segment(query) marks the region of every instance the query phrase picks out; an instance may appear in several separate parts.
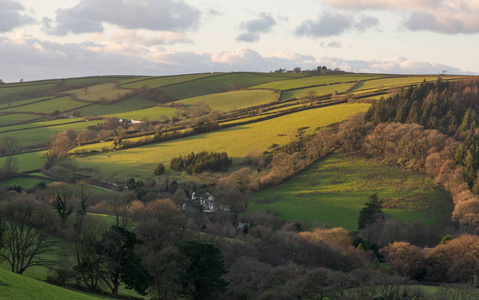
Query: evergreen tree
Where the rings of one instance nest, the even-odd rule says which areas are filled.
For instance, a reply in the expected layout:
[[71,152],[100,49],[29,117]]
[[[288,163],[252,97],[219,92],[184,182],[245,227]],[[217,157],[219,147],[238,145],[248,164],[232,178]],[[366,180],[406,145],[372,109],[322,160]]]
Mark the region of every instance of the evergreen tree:
[[378,218],[381,213],[382,215],[382,210],[383,200],[379,199],[376,193],[373,193],[369,198],[369,202],[365,203],[365,207],[360,211],[358,222],[358,229],[360,230],[364,229],[374,223]]

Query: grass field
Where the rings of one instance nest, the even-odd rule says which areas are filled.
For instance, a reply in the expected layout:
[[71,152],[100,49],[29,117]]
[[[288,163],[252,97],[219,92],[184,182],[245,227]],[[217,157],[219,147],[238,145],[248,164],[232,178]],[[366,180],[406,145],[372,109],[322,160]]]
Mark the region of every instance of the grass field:
[[325,223],[332,227],[343,227],[349,230],[357,230],[357,223],[359,212],[364,206],[371,194],[378,193],[379,197],[384,199],[384,212],[390,214],[393,218],[412,222],[420,221],[427,225],[438,225],[444,227],[449,224],[453,206],[450,195],[444,190],[435,186],[433,182],[424,175],[401,171],[394,168],[382,166],[376,163],[363,159],[345,156],[344,154],[332,154],[312,166],[281,185],[273,188],[260,191],[254,194],[254,201],[250,202],[249,211],[268,210],[278,213],[280,218],[291,220],[302,220],[313,226]]
[[164,115],[170,118],[172,117],[177,109],[176,108],[160,107],[157,106],[148,108],[128,112],[108,114],[102,115],[105,117],[116,117],[126,119],[134,119],[147,120],[151,121],[160,119],[161,116]]
[[[37,152],[36,152],[21,154],[14,155],[13,157],[17,158],[18,162],[18,171],[21,172],[29,171],[33,170],[42,169],[42,168],[46,162],[43,151],[39,151]],[[0,166],[4,164],[6,157],[0,157]]]
[[49,114],[57,110],[61,112],[75,109],[82,106],[86,105],[85,103],[73,100],[70,96],[64,96],[66,97],[54,98],[48,100],[34,103],[18,107],[8,108],[1,111],[4,112],[17,112],[15,111],[24,112],[31,112]]
[[4,103],[6,104],[10,103],[14,104],[15,101],[28,99],[31,98],[37,98],[51,90],[56,84],[50,81],[46,83],[37,83],[39,84],[28,83],[30,84],[24,83],[0,85],[0,103]]
[[376,78],[381,76],[341,76],[315,76],[297,79],[284,80],[257,85],[251,88],[262,88],[284,90],[293,89],[297,89],[310,86],[330,84],[337,83],[354,82],[360,80],[366,80]]
[[119,88],[117,83],[107,83],[88,87],[88,91],[86,93],[84,89],[78,89],[67,92],[79,99],[91,101],[98,101],[103,98],[110,100],[115,100],[119,98],[132,91],[131,89],[127,89]]
[[351,88],[354,83],[345,83],[343,84],[337,84],[317,87],[307,88],[304,89],[290,90],[282,92],[280,100],[284,100],[292,98],[298,98],[298,100],[301,96],[305,96],[313,89],[317,96],[325,95],[330,94],[336,91],[337,92],[339,93],[344,92]]
[[144,80],[137,81],[121,85],[122,88],[137,89],[145,85],[149,88],[156,88],[161,87],[167,85],[175,84],[188,81],[197,79],[217,75],[221,73],[203,73],[201,74],[192,74],[173,76],[164,76],[151,78]]
[[[246,154],[252,150],[265,150],[273,143],[281,144],[289,141],[299,127],[310,127],[310,131],[318,127],[341,121],[354,113],[367,111],[369,104],[342,104],[333,106],[303,111],[269,120],[251,124],[238,126],[218,131],[151,145],[81,158],[73,159],[79,166],[96,169],[101,175],[106,177],[115,176],[122,178],[129,178],[135,175],[149,177],[153,175],[154,167],[159,163],[169,166],[171,158],[193,152],[205,151],[226,152],[233,158],[235,163],[241,162]],[[101,144],[97,144],[101,149]]]
[[6,115],[0,113],[0,125],[8,125],[17,123],[22,122],[24,122],[36,119],[41,118],[41,116],[32,114],[21,114],[17,113],[9,114],[4,114]]
[[67,299],[74,300],[103,299],[107,299],[109,298],[96,295],[77,292],[44,283],[40,281],[20,275],[11,272],[0,268],[0,299],[10,300],[21,299],[27,299],[50,300],[55,299],[62,300]]
[[425,79],[427,81],[433,81],[437,80],[438,76],[409,76],[405,77],[389,78],[382,79],[372,80],[360,82],[352,91],[365,91],[369,89],[385,88],[390,87],[397,86],[401,86],[420,83]]
[[270,90],[243,90],[241,91],[235,91],[223,93],[201,96],[178,101],[176,101],[182,103],[188,107],[197,105],[202,102],[208,105],[212,110],[227,111],[249,107],[268,103],[276,101],[278,97],[278,94]]
[[15,185],[20,186],[26,189],[31,188],[40,183],[43,182],[47,184],[48,184],[54,181],[50,180],[42,179],[30,178],[15,178],[7,180],[1,183],[1,185],[8,187],[9,186],[13,186]]
[[[183,99],[206,95],[211,94],[243,89],[256,85],[268,82],[284,80],[286,75],[280,76],[267,73],[229,73],[219,76],[208,77],[193,81],[169,86],[165,87],[164,90],[167,94],[171,95],[177,99]],[[297,77],[299,75],[289,75],[293,78]]]
[[146,99],[138,95],[133,96],[128,98],[112,104],[94,104],[80,109],[82,116],[91,115],[109,115],[122,113],[139,110],[149,107],[158,105],[157,103]]

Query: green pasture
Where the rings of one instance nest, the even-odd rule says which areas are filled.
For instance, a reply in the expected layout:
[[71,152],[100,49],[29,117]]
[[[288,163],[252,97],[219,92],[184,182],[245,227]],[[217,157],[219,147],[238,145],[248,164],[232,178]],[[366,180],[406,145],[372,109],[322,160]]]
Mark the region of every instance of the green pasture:
[[[295,135],[297,127],[309,127],[310,132],[319,127],[342,121],[352,114],[366,111],[370,105],[358,103],[359,104],[343,104],[303,111],[260,122],[228,128],[222,130],[155,144],[108,153],[104,153],[86,157],[79,157],[71,159],[80,167],[95,169],[103,177],[110,177],[129,178],[136,175],[147,177],[152,176],[154,168],[159,162],[168,167],[171,159],[180,155],[185,155],[192,152],[208,151],[225,152],[237,163],[242,162],[244,156],[252,150],[265,151],[272,143],[283,144],[289,141],[291,137]],[[96,144],[102,149],[101,144]]]
[[278,97],[278,94],[270,90],[242,90],[240,91],[235,91],[208,95],[196,97],[178,101],[176,102],[182,103],[188,107],[190,106],[194,106],[200,103],[206,103],[212,110],[227,111],[235,110],[268,103],[276,101]]
[[138,95],[133,96],[128,98],[112,104],[94,104],[80,109],[83,116],[92,115],[112,115],[140,110],[157,105],[157,103],[148,100]]
[[74,300],[103,299],[108,299],[108,297],[80,292],[70,290],[42,282],[28,277],[24,275],[20,275],[0,268],[0,299],[10,300],[21,299],[26,299],[51,300],[56,299],[60,300],[67,299]]
[[116,117],[122,119],[132,119],[149,120],[151,121],[160,119],[161,116],[165,116],[171,118],[175,113],[178,109],[177,108],[161,107],[156,106],[152,107],[134,111],[120,113],[116,113],[102,116],[107,117]]
[[57,110],[61,112],[66,111],[73,110],[79,107],[87,105],[85,103],[73,100],[70,96],[64,96],[66,97],[54,98],[45,101],[37,102],[31,104],[18,107],[8,108],[1,111],[8,112],[31,112],[48,114],[52,113]]
[[[48,99],[50,99],[53,97],[36,97],[38,98],[33,98],[25,100],[22,100],[16,101],[12,103],[1,103],[0,106],[0,110],[8,109],[12,107],[12,106],[25,105],[31,104],[36,102]],[[19,108],[23,106],[18,107]]]
[[132,91],[131,89],[127,89],[119,88],[117,83],[106,83],[104,84],[96,85],[88,87],[88,89],[86,92],[84,88],[70,91],[67,92],[79,99],[83,100],[94,101],[98,101],[103,98],[110,100],[116,100],[122,97],[127,93]]
[[128,82],[128,81],[141,79],[143,77],[135,76],[94,76],[90,77],[86,77],[74,78],[65,79],[64,83],[67,86],[76,88],[79,87],[98,85],[103,84],[115,82]]
[[367,91],[368,89],[389,88],[389,87],[402,86],[421,83],[424,80],[429,81],[433,81],[437,80],[438,76],[405,76],[401,77],[389,78],[380,79],[365,81],[360,82],[352,91]]
[[315,92],[316,96],[326,95],[335,92],[340,93],[345,92],[352,87],[354,83],[345,83],[341,84],[335,84],[317,87],[308,88],[292,90],[284,91],[282,92],[280,100],[282,101],[288,99],[295,98],[299,98],[303,96],[307,96],[308,93],[312,90]]
[[[14,155],[13,157],[17,158],[18,162],[18,172],[26,172],[28,171],[42,169],[45,163],[46,163],[46,159],[44,156],[44,151],[39,151],[37,152],[27,153]],[[2,166],[7,158],[8,157],[0,157],[0,166]]]
[[395,219],[413,222],[420,221],[427,225],[447,226],[450,222],[450,217],[453,208],[452,199],[446,191],[438,187],[425,175],[403,171],[390,167],[382,166],[378,163],[359,158],[347,156],[343,154],[333,154],[328,156],[286,182],[276,187],[254,193],[254,199],[249,205],[249,212],[269,210],[279,214],[280,218],[290,220],[302,220],[313,226],[327,224],[331,227],[343,227],[349,230],[357,230],[357,225],[359,213],[371,194],[377,193],[379,197],[384,199],[384,212],[391,215]]
[[146,86],[151,89],[151,88],[155,88],[162,87],[168,85],[180,83],[206,77],[213,76],[220,74],[221,73],[202,73],[200,74],[189,74],[173,76],[164,76],[151,78],[147,78],[144,80],[140,80],[125,84],[120,85],[122,88],[137,89],[143,87],[141,86]]
[[8,103],[12,103],[12,104],[16,101],[40,97],[44,95],[54,87],[56,83],[49,81],[44,83],[35,83],[37,84],[29,83],[21,83],[0,85],[0,103],[4,103],[8,105]]
[[212,76],[188,82],[167,86],[163,88],[164,92],[178,99],[183,99],[206,95],[211,94],[243,89],[256,85],[268,82],[275,81],[284,80],[285,76],[277,76],[266,73],[227,73],[227,74],[216,76]]
[[375,76],[358,76],[340,75],[342,76],[334,75],[329,76],[314,76],[296,79],[285,80],[272,82],[267,83],[254,86],[251,88],[261,88],[282,90],[297,89],[312,86],[345,83],[353,83],[360,80],[367,80],[377,78],[381,75]]
[[36,119],[41,118],[41,116],[32,114],[23,114],[19,113],[5,114],[5,115],[0,113],[0,125],[7,125],[22,122],[24,122]]
[[41,179],[22,177],[17,177],[19,178],[15,178],[7,180],[3,182],[0,184],[6,187],[13,186],[20,186],[26,189],[32,188],[33,187],[42,182],[48,184],[54,181],[45,179]]
[[[7,136],[14,136],[17,140],[19,145],[25,145],[39,143],[45,143],[50,136],[58,134],[58,133],[66,130],[71,129],[78,132],[90,126],[96,125],[103,122],[102,120],[90,121],[83,121],[78,123],[74,123],[68,122],[70,120],[60,120],[64,122],[57,125],[48,127],[41,127],[39,126],[54,125],[56,122],[43,122],[33,123],[2,128],[5,130],[16,129],[16,131],[12,131],[8,132],[0,131],[0,140]],[[76,120],[84,120],[82,119],[71,119],[73,121]]]

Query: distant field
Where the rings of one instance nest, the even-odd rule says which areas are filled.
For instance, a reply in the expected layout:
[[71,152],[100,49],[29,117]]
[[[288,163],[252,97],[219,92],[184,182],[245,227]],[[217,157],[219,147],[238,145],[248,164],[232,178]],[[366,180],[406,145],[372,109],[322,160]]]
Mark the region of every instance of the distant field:
[[102,84],[88,87],[88,92],[87,90],[86,94],[84,88],[80,89],[68,91],[68,93],[73,95],[79,99],[91,101],[98,101],[103,98],[110,100],[116,100],[119,96],[120,98],[132,90],[128,89],[122,89],[118,88],[118,83],[105,83],[107,84]]
[[276,75],[267,73],[228,73],[223,75],[203,78],[189,82],[167,86],[163,89],[167,94],[171,95],[177,99],[183,99],[206,95],[211,94],[243,89],[256,85],[268,82],[284,80],[286,76],[292,76],[289,78],[295,78],[300,75],[290,75],[280,74]]
[[273,188],[260,191],[254,194],[254,201],[250,202],[249,211],[268,210],[279,213],[279,218],[291,220],[302,220],[312,225],[326,222],[332,227],[343,227],[349,230],[357,230],[357,223],[359,212],[364,206],[371,194],[377,192],[379,197],[385,199],[385,213],[390,214],[393,218],[412,222],[420,221],[427,225],[437,225],[445,228],[450,222],[450,217],[453,207],[450,195],[444,190],[438,187],[425,175],[402,171],[373,162],[340,154],[333,154],[325,158],[285,183]]
[[[38,152],[35,152],[23,154],[19,154],[14,156],[13,157],[17,158],[18,162],[18,171],[21,172],[29,171],[33,170],[42,169],[46,161],[43,150]],[[0,165],[1,167],[4,163],[7,157],[0,157]]]
[[176,101],[182,103],[188,106],[193,106],[203,102],[208,105],[213,110],[226,111],[245,108],[268,103],[276,101],[278,97],[278,94],[270,90],[243,90],[241,91],[235,91],[223,93],[201,96],[178,101]]
[[[70,129],[77,131],[87,128],[89,126],[95,125],[103,121],[100,120],[94,121],[84,121],[77,123],[65,123],[69,121],[81,120],[83,119],[62,119],[64,120],[57,120],[53,122],[41,122],[22,125],[6,127],[7,128],[0,128],[0,132],[4,130],[11,129],[22,129],[22,130],[10,132],[0,133],[0,141],[6,136],[13,136],[17,138],[18,144],[22,145],[33,144],[42,142],[45,143],[50,136],[58,134],[60,132]],[[48,127],[41,127],[35,128],[35,126],[50,125],[52,124],[59,124],[59,125]],[[63,121],[63,124],[59,122],[59,121]]]
[[409,76],[405,77],[389,78],[366,81],[359,83],[352,91],[361,91],[371,89],[383,88],[396,86],[401,85],[406,85],[420,83],[425,79],[427,81],[433,81],[437,80],[437,76]]
[[38,179],[32,178],[16,178],[5,181],[0,184],[7,187],[10,186],[15,186],[13,185],[21,186],[26,189],[31,188],[40,183],[41,182],[48,184],[52,182],[51,180]]
[[0,110],[0,125],[6,125],[10,124],[15,123],[32,120],[35,119],[42,117],[41,116],[30,114],[19,114],[15,113],[15,114],[2,115]]
[[109,115],[123,113],[140,110],[149,107],[158,105],[156,104],[158,103],[147,100],[143,98],[138,95],[133,96],[116,103],[106,105],[102,104],[94,104],[81,109],[80,108],[82,116],[91,115]]
[[61,112],[75,109],[82,106],[86,106],[86,103],[75,101],[69,96],[64,96],[66,97],[54,98],[48,100],[34,103],[18,107],[8,108],[1,111],[0,112],[10,112],[14,111],[27,112],[33,112],[40,113],[49,114],[57,110]]
[[[40,100],[49,99],[53,97],[36,97],[38,98],[33,98],[25,100],[21,100],[10,103],[6,103],[0,104],[0,113],[1,111],[2,110],[7,109],[13,106],[23,105],[24,105],[39,101]],[[19,106],[21,107],[23,106]]]
[[301,96],[305,96],[312,90],[314,90],[317,96],[319,96],[333,93],[335,91],[339,93],[344,92],[351,88],[354,83],[347,83],[343,84],[337,84],[318,87],[307,88],[303,89],[291,90],[282,92],[280,100],[284,100],[292,98],[298,98],[298,100]]
[[10,84],[0,85],[0,103],[6,103],[4,104],[12,103],[12,104],[16,101],[39,97],[43,94],[45,94],[52,89],[55,85],[52,81],[45,83],[24,83]]
[[[160,162],[168,166],[171,158],[192,152],[206,151],[227,152],[229,156],[233,157],[235,163],[241,162],[245,155],[253,149],[264,151],[273,143],[282,144],[288,142],[298,127],[310,127],[310,132],[318,127],[341,121],[354,113],[367,111],[369,104],[342,104],[333,106],[303,111],[269,120],[251,124],[238,126],[218,131],[151,145],[81,158],[73,159],[79,166],[96,169],[103,176],[116,176],[122,178],[128,178],[134,175],[139,175],[148,177],[153,175],[154,167]],[[101,144],[96,144],[101,149]]]
[[167,85],[179,83],[197,79],[217,75],[221,73],[203,73],[201,74],[192,74],[173,76],[168,76],[156,77],[149,79],[133,82],[121,85],[122,88],[137,89],[144,85],[150,88],[156,88],[161,87]]
[[379,76],[342,76],[333,75],[329,76],[315,76],[297,79],[284,80],[257,85],[251,88],[262,88],[283,90],[296,89],[311,86],[328,84],[337,83],[354,82],[360,80],[366,80],[381,77]]
[[52,285],[24,276],[0,268],[0,299],[10,300],[21,299],[34,299],[43,300],[64,299],[77,300],[100,299],[109,299],[108,297],[98,296],[96,295],[73,291]]
[[177,109],[176,108],[160,107],[157,106],[144,109],[133,111],[121,113],[105,114],[104,117],[116,117],[126,119],[135,119],[146,120],[146,119],[150,121],[157,120],[163,115],[170,118],[172,117]]

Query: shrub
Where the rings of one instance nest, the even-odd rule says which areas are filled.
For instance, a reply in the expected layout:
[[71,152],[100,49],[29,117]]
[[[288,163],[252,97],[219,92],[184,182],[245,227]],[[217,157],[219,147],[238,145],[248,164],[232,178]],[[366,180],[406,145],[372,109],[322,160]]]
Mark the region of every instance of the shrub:
[[165,166],[161,163],[159,164],[158,164],[154,171],[154,174],[157,175],[161,175],[165,173]]

